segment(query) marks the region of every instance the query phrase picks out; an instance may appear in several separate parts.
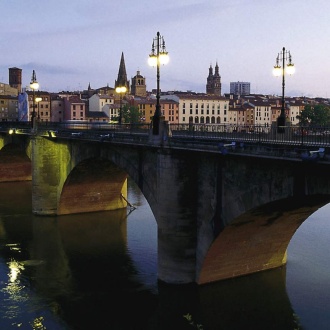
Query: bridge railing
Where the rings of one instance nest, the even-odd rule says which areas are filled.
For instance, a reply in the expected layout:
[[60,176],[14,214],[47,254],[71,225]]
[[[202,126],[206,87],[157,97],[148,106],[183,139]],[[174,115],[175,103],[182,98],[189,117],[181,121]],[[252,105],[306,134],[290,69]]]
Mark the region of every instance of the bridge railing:
[[283,127],[283,132],[278,132],[278,128],[276,126],[254,125],[241,125],[209,124],[170,124],[168,129],[170,138],[175,139],[180,139],[202,140],[211,142],[214,141],[232,141],[251,142],[266,143],[281,144],[304,145],[330,146],[330,127],[301,127],[291,126]]
[[[276,126],[258,125],[209,124],[169,124],[165,121],[167,135],[166,138],[169,142],[173,143],[182,141],[194,143],[200,143],[205,145],[217,143],[222,141],[227,142],[248,142],[262,144],[275,144],[309,146],[330,147],[330,127],[316,127],[290,126],[284,127],[281,133]],[[74,138],[103,140],[108,139],[125,141],[124,140],[143,142],[147,142],[148,138],[151,133],[150,124],[112,124],[104,122],[69,121],[65,122],[37,122],[37,131],[45,135],[49,134],[53,134],[59,137],[70,137]],[[21,134],[31,134],[32,127],[30,122],[0,122],[0,132],[9,132],[9,130]]]
[[148,139],[150,128],[150,124],[112,124],[100,122],[62,122],[58,123],[38,123],[38,133],[43,132],[44,135],[51,137],[55,137],[70,138],[91,140],[98,141],[129,142],[142,143],[146,143]]

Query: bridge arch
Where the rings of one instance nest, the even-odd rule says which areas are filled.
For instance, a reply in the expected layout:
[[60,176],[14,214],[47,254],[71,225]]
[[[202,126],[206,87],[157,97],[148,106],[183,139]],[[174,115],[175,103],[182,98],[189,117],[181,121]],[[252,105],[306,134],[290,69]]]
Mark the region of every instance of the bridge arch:
[[330,195],[313,195],[298,199],[290,198],[266,204],[260,207],[249,211],[237,218],[221,232],[212,244],[205,258],[204,263],[198,281],[199,284],[203,284],[258,272],[282,266],[286,263],[287,255],[287,248],[292,238],[296,231],[307,218],[321,207],[330,202]]
[[18,139],[14,137],[10,136],[1,136],[0,141],[0,182],[21,181],[31,181],[31,145],[29,139]]
[[126,207],[127,191],[127,173],[116,166],[110,161],[98,158],[91,158],[83,161],[75,166],[66,179],[61,192],[57,214],[66,214],[90,212],[114,210],[120,209]]

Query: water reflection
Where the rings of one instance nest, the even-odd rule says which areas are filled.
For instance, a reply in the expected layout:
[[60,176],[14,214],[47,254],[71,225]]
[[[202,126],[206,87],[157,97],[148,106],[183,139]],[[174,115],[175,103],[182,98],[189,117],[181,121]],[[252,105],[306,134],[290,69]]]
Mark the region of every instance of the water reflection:
[[296,316],[292,308],[286,292],[285,281],[286,272],[284,267],[278,269],[262,272],[255,274],[204,286],[200,288],[201,300],[205,323],[208,329],[280,329],[285,330],[300,329]]
[[[125,210],[53,217],[38,217],[31,215],[31,205],[29,183],[1,184],[0,197],[0,263],[0,329],[49,329],[54,330],[127,329],[156,330],[181,329],[217,330],[246,329],[314,329],[321,330],[326,321],[327,305],[322,307],[321,313],[311,313],[308,296],[304,297],[303,310],[294,289],[303,290],[305,275],[316,265],[308,266],[308,272],[300,264],[308,265],[298,250],[288,262],[289,276],[286,276],[287,267],[202,286],[188,285],[169,285],[157,281],[157,227],[149,206],[135,185],[129,186],[129,201],[138,208],[127,216]],[[320,283],[325,292],[329,286],[326,280],[329,273],[324,266],[320,272],[314,272],[313,282]],[[312,239],[317,241],[321,230],[327,228],[324,223]],[[317,298],[321,297],[323,302],[328,302],[318,292],[312,304],[318,304]],[[13,194],[7,199],[6,191],[16,191],[14,202]],[[316,250],[305,258],[316,260],[313,256],[320,251]],[[287,294],[287,290],[294,304],[294,311]],[[303,243],[308,250],[308,237]],[[319,328],[309,326],[313,321]],[[307,313],[309,322],[304,324]],[[322,261],[325,266],[326,252]],[[286,277],[290,279],[286,288]],[[315,322],[318,317],[324,321]],[[304,275],[299,272],[304,269]]]

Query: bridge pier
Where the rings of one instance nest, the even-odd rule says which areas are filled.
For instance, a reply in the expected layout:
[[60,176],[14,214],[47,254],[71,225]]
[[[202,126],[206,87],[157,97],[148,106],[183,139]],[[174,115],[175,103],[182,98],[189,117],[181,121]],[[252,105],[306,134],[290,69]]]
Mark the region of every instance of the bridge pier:
[[214,238],[213,233],[213,224],[212,219],[216,203],[216,183],[214,179],[214,169],[215,163],[211,166],[212,161],[206,166],[202,161],[196,160],[196,156],[182,151],[169,153],[165,152],[158,153],[157,164],[157,185],[154,192],[157,199],[155,203],[149,198],[149,202],[154,213],[158,226],[158,278],[166,283],[183,284],[195,282],[204,257],[209,246]]
[[56,215],[61,191],[64,181],[69,173],[70,155],[69,148],[46,138],[35,135],[32,138],[32,197],[32,212],[37,215]]
[[81,144],[71,141],[70,143],[57,141],[47,138],[39,136],[32,136],[32,210],[35,215],[54,215],[89,212],[114,210],[127,207],[127,173],[120,169],[109,161],[100,159],[100,148],[96,145],[92,145],[88,148],[81,148]]

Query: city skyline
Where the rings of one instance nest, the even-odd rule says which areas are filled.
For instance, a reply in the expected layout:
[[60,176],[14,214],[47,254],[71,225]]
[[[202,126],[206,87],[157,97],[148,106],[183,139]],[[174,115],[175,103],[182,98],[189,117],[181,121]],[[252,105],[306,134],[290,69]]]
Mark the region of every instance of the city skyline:
[[127,74],[129,81],[139,70],[146,78],[147,90],[156,89],[156,69],[148,66],[147,62],[152,42],[158,31],[163,35],[170,58],[169,64],[160,69],[160,88],[165,91],[169,90],[205,92],[209,66],[218,63],[222,86],[222,94],[229,92],[230,82],[246,81],[251,83],[251,93],[281,95],[281,78],[272,76],[272,71],[277,55],[284,47],[291,52],[293,62],[297,68],[294,76],[286,76],[286,96],[330,97],[330,61],[328,56],[330,49],[328,38],[330,27],[327,14],[330,10],[330,3],[325,0],[315,0],[312,4],[297,0],[255,1],[251,4],[244,0],[237,0],[230,2],[211,0],[206,3],[196,0],[186,0],[179,2],[171,0],[164,3],[157,0],[152,3],[142,0],[136,3],[126,0],[115,4],[86,0],[66,2],[62,0],[45,2],[37,1],[25,1],[23,7],[18,0],[0,3],[0,11],[2,15],[0,38],[1,43],[0,82],[8,83],[8,67],[18,67],[22,69],[23,87],[28,86],[31,79],[32,70],[36,70],[37,77],[41,90],[56,92],[64,90],[84,90],[90,84],[93,89],[108,85],[113,87],[117,77],[121,54],[124,53]]

